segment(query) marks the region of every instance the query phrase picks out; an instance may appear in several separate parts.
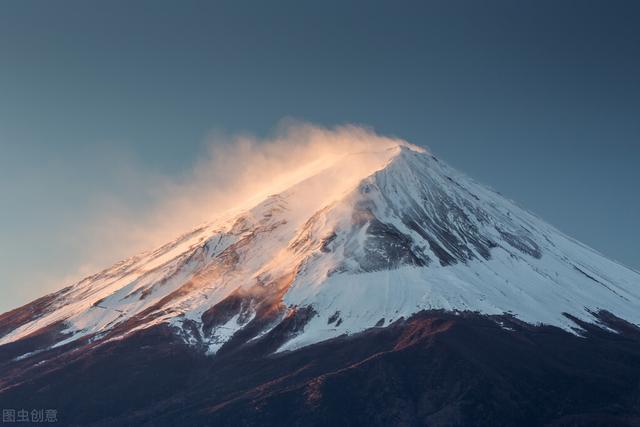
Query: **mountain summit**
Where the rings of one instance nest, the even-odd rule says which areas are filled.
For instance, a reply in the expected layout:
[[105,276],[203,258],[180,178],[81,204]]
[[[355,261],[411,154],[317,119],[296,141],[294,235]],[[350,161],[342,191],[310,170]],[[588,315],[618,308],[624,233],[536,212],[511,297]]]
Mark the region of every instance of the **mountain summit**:
[[[640,275],[572,239],[498,193],[479,184],[421,148],[401,144],[380,149],[345,154],[320,165],[285,190],[261,200],[253,206],[229,212],[151,252],[132,257],[75,284],[0,316],[0,353],[4,358],[0,393],[17,393],[28,388],[25,378],[48,378],[56,372],[64,372],[86,353],[98,360],[106,349],[125,345],[128,354],[139,354],[139,337],[156,336],[153,346],[170,347],[222,365],[227,358],[261,360],[266,367],[272,359],[318,354],[320,348],[359,348],[335,357],[326,372],[338,372],[341,367],[367,359],[369,347],[385,352],[404,347],[417,338],[405,331],[417,327],[424,336],[449,329],[452,322],[471,322],[474,328],[481,324],[515,340],[543,327],[573,343],[588,336],[594,328],[613,335],[636,330],[640,320]],[[308,377],[276,393],[287,393],[297,386],[305,390],[310,409],[321,403],[323,379],[313,385]],[[228,401],[221,398],[204,412],[233,407],[244,394],[261,393],[244,389]],[[274,379],[267,377],[250,381],[253,388]],[[305,370],[297,362],[286,365]],[[499,346],[488,338],[485,345]],[[262,402],[274,400],[272,392]],[[520,342],[512,348],[524,351]],[[465,417],[460,407],[456,416]]]
[[[170,323],[188,342],[204,346],[212,354],[243,329],[247,340],[268,332],[290,316],[304,316],[304,324],[280,351],[385,325],[425,309],[480,312],[486,314],[510,314],[526,322],[555,325],[570,330],[580,328],[567,314],[586,321],[595,321],[594,314],[604,310],[635,323],[640,323],[640,276],[571,239],[503,197],[469,179],[429,153],[406,145],[377,151],[348,154],[281,193],[269,197],[252,208],[200,227],[151,253],[131,258],[48,297],[46,306],[28,316],[0,339],[0,344],[16,341],[52,324],[59,325],[61,339],[54,346],[82,338],[113,339],[162,322]],[[354,167],[366,176],[353,175]]]

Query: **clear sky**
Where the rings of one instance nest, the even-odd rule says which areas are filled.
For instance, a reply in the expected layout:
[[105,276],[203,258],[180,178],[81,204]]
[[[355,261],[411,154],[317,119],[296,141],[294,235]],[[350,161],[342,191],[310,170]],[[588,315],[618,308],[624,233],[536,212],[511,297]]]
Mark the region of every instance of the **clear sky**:
[[640,270],[640,190],[640,1],[621,1],[371,1],[67,1],[0,1],[0,312],[62,285],[59,278],[75,274],[83,262],[83,235],[75,225],[87,222],[101,200],[112,198],[144,212],[144,175],[179,177],[201,156],[211,130],[266,135],[283,117],[293,117],[328,126],[356,122],[427,147],[454,166],[498,190],[567,233],[626,265]]

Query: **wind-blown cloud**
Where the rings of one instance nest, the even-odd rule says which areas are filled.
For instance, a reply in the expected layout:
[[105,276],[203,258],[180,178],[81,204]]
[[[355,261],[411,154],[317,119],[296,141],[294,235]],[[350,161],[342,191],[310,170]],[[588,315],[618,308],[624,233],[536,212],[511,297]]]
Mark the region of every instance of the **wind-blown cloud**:
[[[115,194],[101,195],[95,204],[94,215],[70,234],[82,252],[77,261],[78,277],[93,272],[123,258],[161,245],[200,224],[211,221],[228,210],[252,206],[269,195],[277,193],[319,171],[346,154],[363,151],[382,150],[393,146],[409,144],[399,139],[381,136],[369,128],[353,125],[346,125],[330,129],[306,123],[288,121],[280,125],[270,138],[259,138],[248,135],[225,136],[218,133],[211,135],[207,142],[207,151],[194,162],[193,168],[179,178],[150,174],[138,171],[132,172],[131,187],[145,203],[129,205]],[[366,169],[353,164],[353,173],[363,173]],[[69,283],[60,283],[60,287]]]

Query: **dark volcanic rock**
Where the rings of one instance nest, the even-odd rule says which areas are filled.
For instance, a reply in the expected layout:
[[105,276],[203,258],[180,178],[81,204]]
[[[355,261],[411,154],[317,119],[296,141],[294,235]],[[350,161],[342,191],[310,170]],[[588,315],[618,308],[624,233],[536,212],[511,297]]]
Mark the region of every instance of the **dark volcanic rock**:
[[600,313],[599,319],[616,333],[586,323],[584,337],[573,335],[554,327],[529,325],[506,316],[491,317],[470,313],[421,312],[409,319],[349,337],[342,337],[290,352],[272,354],[273,342],[281,342],[282,335],[295,334],[315,313],[309,307],[290,312],[281,325],[262,337],[248,342],[231,353],[208,357],[183,343],[170,329],[163,325],[139,332],[126,338],[96,346],[86,344],[77,351],[58,354],[43,352],[23,361],[48,367],[35,374],[23,365],[4,359],[0,369],[2,407],[36,407],[57,408],[61,425],[264,425],[539,426],[585,426],[608,425],[635,426],[640,424],[640,330],[608,313]]

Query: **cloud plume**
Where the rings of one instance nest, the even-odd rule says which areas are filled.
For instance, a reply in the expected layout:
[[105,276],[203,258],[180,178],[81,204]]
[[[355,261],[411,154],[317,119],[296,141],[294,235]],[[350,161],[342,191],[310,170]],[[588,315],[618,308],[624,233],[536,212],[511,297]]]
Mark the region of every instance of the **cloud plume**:
[[[142,199],[148,201],[142,206],[131,207],[114,195],[102,196],[95,210],[96,214],[83,226],[83,230],[71,234],[77,239],[75,246],[82,249],[82,259],[78,263],[83,274],[106,267],[111,263],[130,255],[159,246],[200,224],[211,221],[230,209],[252,206],[269,195],[280,192],[331,164],[346,154],[364,151],[383,150],[396,145],[409,145],[404,140],[379,135],[369,128],[353,125],[347,125],[329,129],[306,123],[289,121],[278,126],[271,137],[259,138],[249,135],[225,136],[216,132],[208,138],[206,151],[193,165],[192,169],[180,177],[138,176],[132,184]],[[354,172],[358,171],[358,165],[352,165]]]

